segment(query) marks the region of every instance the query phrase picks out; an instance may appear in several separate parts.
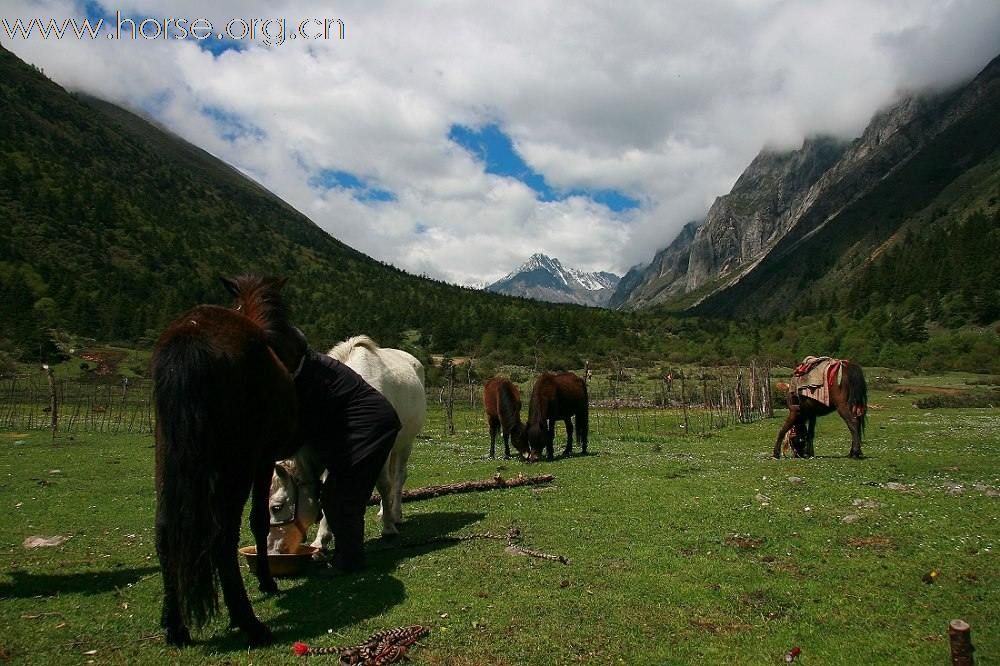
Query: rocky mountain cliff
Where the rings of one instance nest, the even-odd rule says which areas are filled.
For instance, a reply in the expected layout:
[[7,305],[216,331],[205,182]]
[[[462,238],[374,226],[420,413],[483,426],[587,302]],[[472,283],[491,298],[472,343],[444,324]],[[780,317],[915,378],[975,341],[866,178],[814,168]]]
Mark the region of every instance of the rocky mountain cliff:
[[610,302],[619,307],[634,308],[655,304],[722,315],[740,315],[778,311],[812,291],[808,285],[830,273],[867,260],[911,218],[959,176],[988,159],[1000,141],[998,103],[1000,96],[1000,59],[996,59],[969,84],[957,90],[935,95],[910,96],[876,115],[860,138],[848,142],[826,137],[808,138],[799,150],[781,153],[765,149],[749,166],[728,194],[717,199],[700,226],[688,225],[668,247],[658,253],[647,267],[623,279]]
[[606,307],[620,280],[619,276],[606,272],[586,272],[571,268],[563,267],[559,260],[537,252],[515,271],[485,288],[488,291],[556,303],[573,303],[591,306]]

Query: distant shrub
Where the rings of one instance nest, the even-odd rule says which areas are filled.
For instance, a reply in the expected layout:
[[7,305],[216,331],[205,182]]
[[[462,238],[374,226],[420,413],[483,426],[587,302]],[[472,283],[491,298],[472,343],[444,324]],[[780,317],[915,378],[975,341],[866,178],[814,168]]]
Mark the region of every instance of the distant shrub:
[[895,388],[898,383],[898,379],[890,376],[875,376],[868,381],[868,386],[870,389],[881,390],[891,390]]
[[989,376],[970,379],[966,379],[965,384],[973,386],[1000,386],[1000,376],[994,375]]
[[1000,391],[988,392],[967,392],[952,394],[935,394],[916,400],[915,406],[921,409],[944,408],[991,408],[1000,405]]

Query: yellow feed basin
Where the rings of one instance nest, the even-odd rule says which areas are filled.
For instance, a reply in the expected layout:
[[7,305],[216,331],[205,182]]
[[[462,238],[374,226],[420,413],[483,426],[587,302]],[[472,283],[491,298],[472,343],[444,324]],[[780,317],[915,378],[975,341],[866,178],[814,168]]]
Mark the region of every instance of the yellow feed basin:
[[[268,554],[269,567],[273,577],[292,577],[302,575],[312,561],[312,557],[319,549],[308,545],[299,545],[295,553]],[[238,550],[244,556],[251,571],[256,573],[257,559],[256,546],[246,546]]]

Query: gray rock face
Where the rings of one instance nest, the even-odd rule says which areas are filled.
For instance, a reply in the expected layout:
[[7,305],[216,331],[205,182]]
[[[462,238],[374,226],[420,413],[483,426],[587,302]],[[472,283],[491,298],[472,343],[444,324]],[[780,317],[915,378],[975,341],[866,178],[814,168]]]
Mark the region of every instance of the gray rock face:
[[908,97],[876,115],[861,136],[851,142],[828,137],[811,137],[796,151],[780,152],[764,149],[750,164],[727,195],[717,198],[700,227],[686,226],[669,246],[659,252],[648,266],[626,275],[611,302],[614,307],[633,308],[668,302],[686,310],[707,303],[711,306],[701,310],[723,313],[736,301],[723,294],[736,284],[776,263],[774,259],[802,248],[826,225],[838,225],[840,213],[872,192],[934,140],[962,120],[984,114],[983,107],[995,101],[1000,62],[998,58],[965,88],[944,94]]
[[682,295],[685,291],[691,244],[698,229],[698,222],[689,222],[682,230],[668,248],[659,252],[648,266],[633,268],[622,278],[608,303],[609,308],[630,307],[640,307]]
[[599,307],[606,307],[620,280],[619,276],[606,272],[586,272],[571,268],[564,268],[559,260],[542,254],[534,254],[517,270],[485,288],[487,291],[558,303],[571,303]]

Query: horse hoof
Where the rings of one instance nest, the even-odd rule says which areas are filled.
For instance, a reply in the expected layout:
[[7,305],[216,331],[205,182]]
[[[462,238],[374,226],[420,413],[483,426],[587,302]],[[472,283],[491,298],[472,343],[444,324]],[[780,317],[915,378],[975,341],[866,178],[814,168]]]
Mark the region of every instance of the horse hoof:
[[257,622],[257,626],[246,631],[249,644],[252,647],[264,647],[273,644],[274,640],[273,635],[269,628],[262,623]]
[[260,592],[264,594],[275,594],[279,592],[279,589],[275,581],[273,579],[269,581],[260,581],[259,588]]
[[185,625],[178,628],[165,628],[165,642],[169,645],[176,647],[184,647],[192,644],[192,640],[188,629]]

